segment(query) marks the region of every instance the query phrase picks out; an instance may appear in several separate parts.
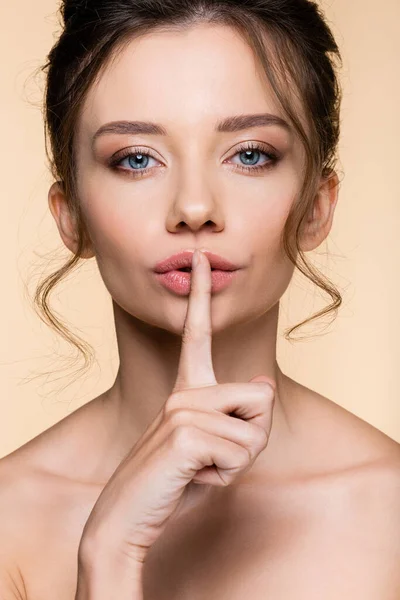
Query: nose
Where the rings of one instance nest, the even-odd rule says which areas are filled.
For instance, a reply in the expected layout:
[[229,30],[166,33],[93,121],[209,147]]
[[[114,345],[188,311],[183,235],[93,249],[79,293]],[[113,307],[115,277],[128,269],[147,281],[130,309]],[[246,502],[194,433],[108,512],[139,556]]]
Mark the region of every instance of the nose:
[[218,232],[224,229],[224,218],[221,203],[217,201],[214,193],[207,181],[205,176],[196,175],[192,172],[190,177],[186,177],[186,184],[179,185],[179,191],[172,202],[167,216],[166,227],[169,232],[175,233],[184,230],[197,233],[205,229],[211,232]]

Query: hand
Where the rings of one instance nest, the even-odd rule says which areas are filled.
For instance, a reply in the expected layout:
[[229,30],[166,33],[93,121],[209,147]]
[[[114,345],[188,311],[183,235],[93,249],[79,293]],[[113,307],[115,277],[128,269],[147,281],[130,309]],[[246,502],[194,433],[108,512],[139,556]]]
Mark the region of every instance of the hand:
[[162,533],[171,517],[188,507],[197,483],[224,486],[231,484],[237,477],[250,469],[259,454],[267,445],[271,429],[274,398],[274,382],[270,385],[264,381],[244,383],[217,383],[213,368],[211,350],[211,269],[207,257],[199,252],[200,264],[192,267],[192,278],[177,377],[173,391],[154,420],[115,471],[100,495],[86,523],[81,542],[81,547],[94,552],[105,546],[131,564],[143,563],[149,550]]

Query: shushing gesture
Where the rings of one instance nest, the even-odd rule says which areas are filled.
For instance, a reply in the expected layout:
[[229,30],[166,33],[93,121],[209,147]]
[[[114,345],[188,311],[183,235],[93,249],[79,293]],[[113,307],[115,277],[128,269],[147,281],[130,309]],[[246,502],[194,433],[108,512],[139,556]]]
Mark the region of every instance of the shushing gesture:
[[254,378],[248,383],[230,383],[218,384],[214,375],[211,350],[211,268],[206,256],[198,250],[199,264],[192,264],[192,279],[184,328],[177,379],[173,391],[152,423],[117,468],[102,491],[86,523],[81,540],[80,553],[88,552],[118,555],[127,565],[142,565],[149,550],[165,529],[169,519],[183,509],[194,483],[228,486],[240,475],[250,469],[260,452],[267,446],[272,424],[272,415],[275,393],[272,385]]

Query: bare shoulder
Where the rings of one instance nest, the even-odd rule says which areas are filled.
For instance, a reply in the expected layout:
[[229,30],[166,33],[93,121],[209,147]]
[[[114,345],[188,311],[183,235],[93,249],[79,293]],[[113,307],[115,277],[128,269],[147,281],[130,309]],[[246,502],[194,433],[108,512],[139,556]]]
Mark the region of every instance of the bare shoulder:
[[25,600],[28,596],[26,565],[30,564],[33,558],[40,555],[46,542],[45,532],[46,528],[45,518],[50,520],[55,512],[57,486],[38,469],[34,465],[34,461],[26,459],[30,455],[23,446],[0,460],[0,598],[6,600],[10,599]]
[[[293,522],[291,535],[283,553],[274,561],[270,574],[279,597],[314,598],[394,599],[400,596],[400,444],[373,426],[336,403],[307,388],[294,386],[294,393],[302,395],[295,404],[295,415],[301,415],[291,431],[296,438],[293,475],[281,485],[267,486],[266,507],[268,513],[267,522],[270,532],[284,518],[283,525]],[[274,541],[280,540],[283,530],[278,529]],[[299,535],[292,535],[296,528]],[[275,556],[275,547],[270,553]]]
[[[78,415],[73,413],[0,460],[0,600],[12,600],[41,599],[54,597],[54,589],[58,589],[57,597],[62,600],[73,597],[76,578],[78,548],[84,525],[102,488],[84,481],[84,466],[82,472],[73,468],[74,459],[81,449],[79,442],[81,435]],[[82,461],[82,457],[74,463],[78,466]]]
[[399,475],[400,455],[400,444],[380,430],[336,402],[290,379],[289,388],[294,397],[300,398],[300,402],[293,402],[294,410],[302,414],[296,424],[298,434],[300,439],[304,440],[304,446],[309,452],[308,458],[311,462],[312,455],[316,456],[315,467],[320,464],[321,470],[339,472],[347,470],[356,470],[385,478],[393,483]]
[[338,533],[341,526],[345,526],[348,536],[348,542],[354,541],[363,551],[364,556],[374,561],[379,573],[386,573],[389,580],[400,589],[400,572],[398,568],[400,561],[400,444],[372,425],[334,402],[312,391],[310,398],[310,413],[319,414],[323,435],[316,434],[318,449],[321,455],[325,452],[325,473],[329,474],[326,479],[322,476],[319,480],[332,482],[337,492],[337,501],[331,514],[332,524]]
[[[381,525],[379,530],[388,538],[392,535],[400,551],[400,444],[380,430],[335,402],[309,389],[294,382],[293,391],[301,397],[301,401],[295,407],[301,407],[301,415],[296,426],[302,456],[300,462],[307,465],[304,471],[304,481],[315,481],[317,486],[322,482],[322,486],[331,484],[338,492],[337,511],[346,510],[349,514],[354,510],[370,519],[375,518],[378,532],[378,521]],[[346,498],[346,502],[341,502],[341,498]]]
[[383,553],[390,554],[394,560],[393,565],[393,574],[396,573],[396,582],[400,593],[400,571],[398,567],[400,563],[400,445],[390,438],[388,440],[380,438],[378,431],[375,443],[382,443],[381,452],[376,459],[362,469],[353,495],[354,509],[365,518],[365,523],[374,539],[374,544],[377,549],[380,545]]
[[6,459],[0,460],[0,576],[0,596],[2,600],[26,600],[26,594],[25,585],[20,568],[19,555],[21,544],[27,532],[23,530],[23,525],[18,504],[19,504],[20,494],[18,488],[18,477],[8,467]]
[[[327,533],[331,533],[332,539],[336,539],[334,546],[339,555],[352,569],[352,585],[364,592],[363,598],[383,598],[394,599],[400,596],[400,447],[398,443],[374,428],[366,426],[364,443],[367,460],[344,473],[342,483],[337,486],[337,501],[331,514],[325,521]],[[332,564],[336,559],[336,552],[333,552]]]
[[99,489],[33,466],[31,462],[17,464],[18,450],[13,455],[13,460],[5,458],[0,461],[0,600],[43,600],[56,596],[60,600],[69,600],[74,597],[76,591],[78,550],[84,526],[100,492]]

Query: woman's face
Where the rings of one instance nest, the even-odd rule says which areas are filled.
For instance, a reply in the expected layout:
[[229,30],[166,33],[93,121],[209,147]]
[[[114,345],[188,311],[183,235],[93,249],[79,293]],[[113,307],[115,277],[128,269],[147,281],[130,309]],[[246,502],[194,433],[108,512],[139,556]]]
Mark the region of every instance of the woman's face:
[[[134,317],[172,332],[181,333],[187,306],[187,296],[179,296],[161,286],[153,271],[157,262],[182,250],[201,248],[223,256],[242,267],[233,282],[225,289],[212,295],[212,316],[214,332],[236,323],[249,321],[266,312],[277,303],[289,284],[294,267],[284,256],[280,240],[287,217],[301,184],[304,156],[303,149],[291,130],[278,124],[260,124],[231,131],[216,131],[216,124],[232,116],[269,114],[282,117],[251,50],[242,38],[232,28],[201,25],[180,33],[152,33],[132,42],[105,71],[87,96],[77,133],[79,196],[97,262],[104,282],[115,302]],[[134,128],[100,134],[93,140],[95,133],[107,123],[148,121],[162,125],[167,133],[135,133]]]

